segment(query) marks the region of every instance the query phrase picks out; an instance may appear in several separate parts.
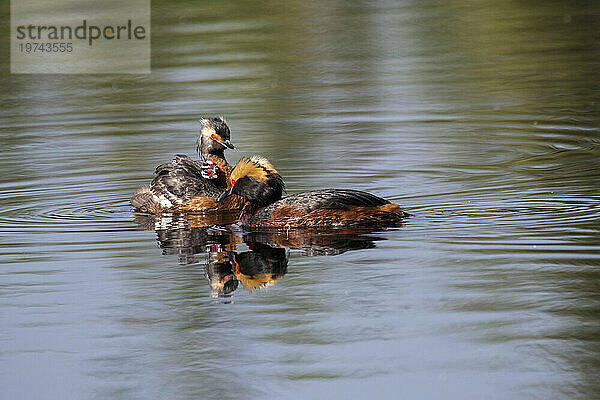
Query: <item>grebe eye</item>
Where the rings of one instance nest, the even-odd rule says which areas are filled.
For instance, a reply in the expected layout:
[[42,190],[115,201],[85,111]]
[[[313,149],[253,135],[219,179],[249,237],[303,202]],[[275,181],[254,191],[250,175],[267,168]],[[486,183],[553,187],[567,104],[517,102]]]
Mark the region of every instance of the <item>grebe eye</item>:
[[233,187],[236,181],[235,179],[231,179],[231,186]]
[[215,134],[211,134],[211,138],[214,139],[216,139],[216,135]]

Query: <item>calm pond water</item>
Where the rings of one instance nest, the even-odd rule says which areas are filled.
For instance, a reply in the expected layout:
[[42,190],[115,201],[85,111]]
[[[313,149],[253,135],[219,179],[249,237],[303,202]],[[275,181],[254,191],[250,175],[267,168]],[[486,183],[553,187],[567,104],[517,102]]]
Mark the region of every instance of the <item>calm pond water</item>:
[[[0,165],[0,385],[5,399],[113,399],[388,398],[583,399],[600,398],[600,55],[600,6],[573,6],[557,2],[360,2],[352,6],[334,2],[213,2],[153,3],[152,75],[10,75],[8,53],[1,54]],[[253,152],[266,155],[285,178],[289,194],[324,187],[354,188],[368,191],[405,205],[412,216],[400,229],[368,234],[271,237],[212,227],[205,221],[172,218],[154,219],[133,214],[127,200],[138,187],[150,181],[154,167],[178,153],[193,155],[200,116],[226,115],[238,150],[229,154],[230,163]],[[9,16],[4,6],[0,34],[6,45]],[[237,279],[224,284],[218,280],[233,273]]]

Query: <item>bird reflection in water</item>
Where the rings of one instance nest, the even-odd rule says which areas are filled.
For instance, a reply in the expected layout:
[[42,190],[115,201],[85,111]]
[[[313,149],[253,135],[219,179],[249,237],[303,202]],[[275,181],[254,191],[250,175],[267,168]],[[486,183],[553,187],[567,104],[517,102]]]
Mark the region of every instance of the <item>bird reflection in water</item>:
[[140,229],[156,231],[158,245],[164,255],[178,255],[180,264],[195,264],[207,259],[198,255],[209,255],[205,268],[206,277],[211,288],[211,297],[231,297],[240,285],[247,291],[251,292],[274,285],[287,273],[289,250],[299,250],[306,256],[338,255],[351,250],[375,248],[375,241],[386,240],[382,237],[369,235],[373,230],[332,230],[326,231],[304,230],[245,232],[233,224],[238,214],[220,214],[184,215],[136,215],[135,220]]

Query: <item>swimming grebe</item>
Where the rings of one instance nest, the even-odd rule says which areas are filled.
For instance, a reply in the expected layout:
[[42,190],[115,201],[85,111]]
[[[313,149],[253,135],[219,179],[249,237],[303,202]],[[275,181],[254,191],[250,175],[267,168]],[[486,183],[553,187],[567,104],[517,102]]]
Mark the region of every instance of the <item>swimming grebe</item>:
[[268,160],[260,156],[242,157],[231,173],[229,188],[220,195],[217,201],[222,201],[232,195],[238,195],[248,200],[240,216],[241,225],[252,228],[296,228],[319,227],[327,228],[356,227],[386,227],[398,225],[403,218],[408,216],[401,206],[366,192],[347,189],[329,189],[312,191],[291,196],[281,199],[284,186],[283,179]]
[[201,119],[202,128],[197,141],[197,150],[203,161],[196,161],[185,155],[177,155],[172,162],[160,165],[156,169],[155,176],[149,187],[141,188],[131,199],[131,203],[137,211],[153,213],[181,211],[201,211],[213,209],[240,209],[243,205],[243,200],[238,197],[222,204],[214,202],[221,192],[227,188],[228,178],[233,168],[225,160],[224,152],[226,148],[234,149],[234,145],[230,141],[230,130],[222,117],[207,119]]

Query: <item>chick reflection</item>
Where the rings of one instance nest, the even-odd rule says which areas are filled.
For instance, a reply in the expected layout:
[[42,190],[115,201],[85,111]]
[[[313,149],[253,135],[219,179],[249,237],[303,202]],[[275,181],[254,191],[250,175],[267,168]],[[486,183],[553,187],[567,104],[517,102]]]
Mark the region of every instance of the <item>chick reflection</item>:
[[205,268],[208,281],[211,288],[211,297],[230,297],[238,287],[238,281],[233,273],[233,265],[229,258],[230,258],[229,254],[233,254],[233,252],[215,252],[210,254],[209,261]]
[[[142,230],[155,230],[158,244],[164,255],[179,255],[179,264],[193,264],[198,262],[196,255],[201,254],[208,254],[208,261],[205,268],[205,274],[211,288],[211,297],[230,297],[241,284],[242,288],[250,292],[271,286],[283,277],[287,271],[288,255],[286,249],[278,247],[274,248],[267,244],[246,240],[227,229],[211,226],[205,226],[207,221],[197,216],[192,217],[171,215],[167,216],[137,215],[135,221]],[[237,245],[245,242],[248,247],[249,251],[237,251]],[[208,222],[223,222],[212,220]]]
[[243,239],[227,230],[209,226],[208,222],[217,223],[224,221],[202,219],[202,216],[194,216],[189,217],[177,215],[161,216],[140,214],[135,216],[135,221],[142,230],[155,230],[157,237],[157,242],[164,255],[179,255],[179,264],[193,264],[199,262],[197,254],[208,254],[212,257],[212,253],[234,252],[237,244],[243,242]]

